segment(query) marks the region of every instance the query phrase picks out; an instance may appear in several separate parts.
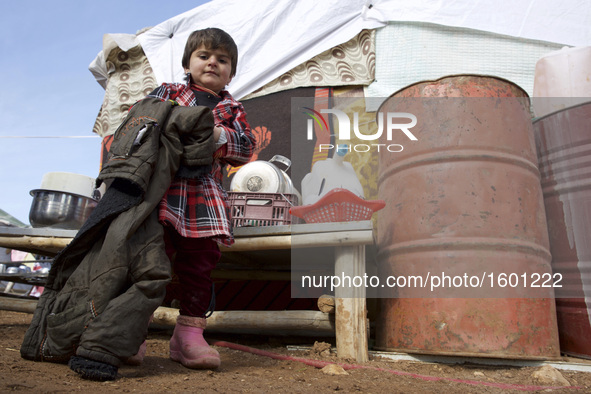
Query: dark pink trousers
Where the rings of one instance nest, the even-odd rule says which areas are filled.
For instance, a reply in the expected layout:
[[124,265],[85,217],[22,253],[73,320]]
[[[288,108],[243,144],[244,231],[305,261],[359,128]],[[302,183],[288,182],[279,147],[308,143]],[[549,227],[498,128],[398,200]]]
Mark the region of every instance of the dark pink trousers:
[[188,238],[180,236],[174,229],[165,227],[165,243],[166,253],[173,264],[173,272],[178,278],[179,283],[176,295],[180,302],[180,314],[195,317],[204,317],[209,308],[212,297],[212,285],[211,273],[220,259],[221,253],[216,242],[209,238]]

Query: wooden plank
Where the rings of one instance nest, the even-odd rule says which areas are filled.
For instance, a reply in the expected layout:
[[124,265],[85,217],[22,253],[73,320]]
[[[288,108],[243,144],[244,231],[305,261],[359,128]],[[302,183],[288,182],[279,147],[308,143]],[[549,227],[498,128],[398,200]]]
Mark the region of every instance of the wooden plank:
[[14,297],[0,296],[0,309],[2,310],[27,313],[32,313],[35,311],[38,301],[37,299],[33,299],[21,298]]
[[[289,226],[273,226],[253,228],[236,228],[236,242],[231,248],[221,247],[221,250],[236,252],[243,251],[289,249],[293,247],[300,248],[359,244],[373,244],[373,233],[371,221],[362,222],[325,223],[311,224],[301,224]],[[0,234],[0,247],[21,250],[28,252],[50,256],[54,256],[72,241],[72,237],[61,237],[55,235],[76,235],[75,230],[46,229],[21,229],[13,228]],[[48,234],[45,236],[34,236],[25,234]],[[290,229],[291,233],[283,234]]]
[[[216,311],[207,320],[207,333],[216,332],[267,335],[277,335],[334,336],[335,330],[334,316],[317,311]],[[0,301],[0,309],[10,311],[29,313],[34,313],[38,301],[34,299],[23,299],[1,296]],[[158,307],[154,313],[153,325],[158,326],[174,327],[179,310],[174,308]]]
[[41,237],[19,236],[12,237],[4,236],[0,236],[0,246],[9,249],[14,249],[24,251],[30,253],[48,256],[54,256],[58,253],[70,243],[72,239],[68,238]]
[[321,312],[328,313],[335,313],[335,297],[331,295],[323,295],[318,298],[317,303],[318,307]]
[[[335,329],[335,323],[332,315],[316,311],[292,310],[285,310],[281,311],[216,311],[207,320],[206,333],[220,332],[229,333],[237,333],[275,335],[334,335]],[[154,314],[153,325],[175,326],[178,309],[159,307]]]
[[[366,300],[366,290],[364,286],[356,286],[354,280],[349,287],[345,282],[335,289],[335,321],[337,357],[347,359],[352,359],[358,362],[368,362],[368,337],[366,321],[367,317]],[[337,247],[335,253],[335,276],[343,278],[362,278],[365,273],[365,245],[351,246]]]
[[237,238],[246,238],[263,236],[282,235],[304,234],[349,231],[368,230],[373,230],[373,223],[370,221],[358,221],[354,222],[314,223],[295,224],[291,225],[266,226],[238,227],[234,227],[234,236]]
[[[268,226],[238,227],[234,227],[234,236],[238,238],[246,238],[262,236],[284,235],[297,234],[349,231],[366,230],[370,230],[374,227],[371,221],[358,221],[354,222],[314,223],[308,223],[288,225]],[[28,227],[8,227],[0,226],[0,238],[5,237],[18,237],[22,236],[50,238],[72,238],[77,234],[78,230],[71,230],[47,227],[38,228]]]
[[297,248],[340,246],[365,244],[373,244],[373,230],[354,230],[352,231],[346,231],[305,234],[285,235],[245,238],[236,238],[234,245],[227,247],[220,246],[220,250],[224,251],[233,252],[261,250],[273,250]]
[[293,248],[322,247],[335,246],[365,245],[374,243],[373,232],[370,228],[366,230],[350,230],[334,232],[318,233],[294,234],[292,237],[292,242],[291,244]]
[[43,237],[52,237],[69,238],[73,238],[77,234],[78,230],[72,230],[62,229],[47,227],[36,228],[30,227],[10,227],[0,226],[0,237],[5,236],[20,236]]
[[220,245],[220,250],[230,252],[250,251],[265,250],[274,250],[289,249],[291,246],[291,235],[278,235],[276,236],[255,237],[249,238],[236,238],[235,242],[232,246],[228,247]]
[[373,230],[373,222],[369,220],[367,221],[343,222],[317,223],[295,224],[291,226],[291,234],[301,234],[322,233],[333,232],[352,231]]

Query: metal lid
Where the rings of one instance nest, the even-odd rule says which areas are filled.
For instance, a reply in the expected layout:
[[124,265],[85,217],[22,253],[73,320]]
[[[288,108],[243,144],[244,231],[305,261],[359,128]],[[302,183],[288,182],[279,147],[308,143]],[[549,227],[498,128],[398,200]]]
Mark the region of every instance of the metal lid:
[[50,172],[43,175],[40,189],[45,190],[62,192],[74,194],[90,198],[94,198],[93,194],[95,190],[95,179],[91,177],[79,174],[64,172]]
[[235,192],[271,193],[276,193],[281,192],[284,187],[283,183],[284,179],[279,169],[272,164],[266,161],[254,161],[243,166],[236,172],[231,182],[230,191]]

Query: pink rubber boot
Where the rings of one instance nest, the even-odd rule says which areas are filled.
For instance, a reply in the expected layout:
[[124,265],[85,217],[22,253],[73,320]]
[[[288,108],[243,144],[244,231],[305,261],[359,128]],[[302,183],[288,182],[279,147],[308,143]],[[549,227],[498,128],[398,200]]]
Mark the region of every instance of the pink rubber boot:
[[129,357],[125,360],[125,364],[130,365],[136,366],[140,366],[143,362],[147,349],[147,343],[145,340],[140,346],[140,347],[137,353],[133,356]]
[[[135,355],[129,357],[124,361],[126,365],[140,366],[143,362],[147,349],[147,343],[145,339]],[[148,324],[148,326],[152,323],[154,315],[152,314],[149,319]]]
[[220,357],[218,352],[210,347],[203,337],[203,332],[206,326],[206,319],[202,318],[179,315],[175,327],[170,343],[170,357],[173,361],[180,362],[183,366],[193,369],[217,369],[220,365]]

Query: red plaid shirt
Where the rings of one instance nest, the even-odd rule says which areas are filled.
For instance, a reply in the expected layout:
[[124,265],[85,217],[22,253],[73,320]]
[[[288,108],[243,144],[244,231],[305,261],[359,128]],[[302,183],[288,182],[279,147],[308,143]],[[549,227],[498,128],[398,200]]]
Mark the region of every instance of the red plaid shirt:
[[[159,219],[162,224],[173,226],[181,236],[192,238],[212,237],[216,241],[225,245],[231,245],[234,241],[232,233],[230,208],[228,203],[227,194],[222,187],[223,166],[227,164],[238,166],[245,164],[250,160],[253,154],[256,142],[246,118],[246,114],[241,103],[235,100],[228,91],[222,90],[220,94],[221,100],[213,110],[215,124],[226,131],[227,143],[218,148],[214,155],[214,160],[210,174],[193,179],[174,178],[159,207]],[[164,83],[147,96],[166,100],[171,99],[183,106],[197,106],[196,96],[187,83]]]

